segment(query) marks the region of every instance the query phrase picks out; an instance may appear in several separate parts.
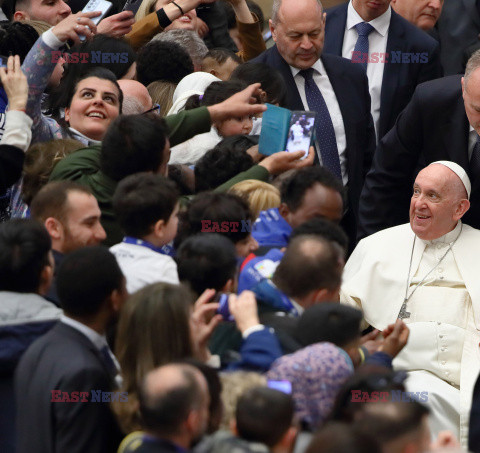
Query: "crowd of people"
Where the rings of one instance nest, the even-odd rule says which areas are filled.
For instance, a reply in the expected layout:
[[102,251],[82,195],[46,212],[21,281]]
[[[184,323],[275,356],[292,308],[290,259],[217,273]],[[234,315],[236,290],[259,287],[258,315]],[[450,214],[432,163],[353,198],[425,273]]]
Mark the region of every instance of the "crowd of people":
[[[480,286],[478,282],[480,247],[480,22],[480,1],[471,0],[320,0],[274,0],[269,12],[251,0],[110,0],[110,11],[99,21],[100,11],[84,11],[88,0],[4,0],[0,5],[0,158],[0,452],[5,453],[234,453],[363,453],[480,452]],[[270,153],[259,147],[263,115],[270,104],[294,111],[288,136],[299,150]]]

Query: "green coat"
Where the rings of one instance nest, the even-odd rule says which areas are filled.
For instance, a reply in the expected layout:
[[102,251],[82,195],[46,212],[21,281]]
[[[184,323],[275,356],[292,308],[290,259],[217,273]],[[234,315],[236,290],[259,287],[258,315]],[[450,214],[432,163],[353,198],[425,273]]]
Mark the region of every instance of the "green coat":
[[[107,234],[105,245],[111,246],[122,241],[124,234],[113,213],[112,200],[118,182],[103,173],[100,168],[101,145],[79,150],[61,160],[54,168],[50,177],[50,181],[69,180],[77,182],[88,187],[96,198],[102,213],[101,222]],[[210,116],[206,107],[182,112],[165,117],[170,132],[169,136],[171,147],[187,140],[195,135],[209,131],[211,126]],[[240,174],[218,188],[225,192],[235,183],[245,179],[260,179],[264,180],[268,178],[268,171],[262,167],[254,166],[249,170]]]

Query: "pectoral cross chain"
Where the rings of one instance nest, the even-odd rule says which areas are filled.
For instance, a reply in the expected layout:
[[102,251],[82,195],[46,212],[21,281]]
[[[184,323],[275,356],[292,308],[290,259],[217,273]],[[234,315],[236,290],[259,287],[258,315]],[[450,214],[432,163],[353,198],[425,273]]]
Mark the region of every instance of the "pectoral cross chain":
[[406,299],[402,305],[402,306],[398,315],[398,318],[404,320],[402,319],[410,318],[411,313],[407,311],[407,301]]

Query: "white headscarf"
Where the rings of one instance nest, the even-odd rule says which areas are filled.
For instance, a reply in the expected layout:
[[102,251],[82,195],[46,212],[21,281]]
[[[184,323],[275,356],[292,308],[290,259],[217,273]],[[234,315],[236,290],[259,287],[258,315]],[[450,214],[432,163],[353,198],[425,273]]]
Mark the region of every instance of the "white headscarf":
[[221,80],[209,73],[201,72],[195,72],[188,75],[181,80],[174,91],[173,98],[173,104],[167,115],[169,115],[177,113],[183,109],[187,99],[191,96],[197,94],[202,96],[206,88],[213,82]]

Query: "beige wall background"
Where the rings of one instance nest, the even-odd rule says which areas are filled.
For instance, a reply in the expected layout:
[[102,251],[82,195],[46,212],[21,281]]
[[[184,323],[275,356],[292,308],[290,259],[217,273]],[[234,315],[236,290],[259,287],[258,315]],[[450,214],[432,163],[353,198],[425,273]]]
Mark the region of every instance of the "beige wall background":
[[[267,24],[270,17],[270,16],[273,0],[255,0],[260,6],[261,8],[264,13]],[[322,3],[325,9],[347,2],[347,0],[322,0]]]

